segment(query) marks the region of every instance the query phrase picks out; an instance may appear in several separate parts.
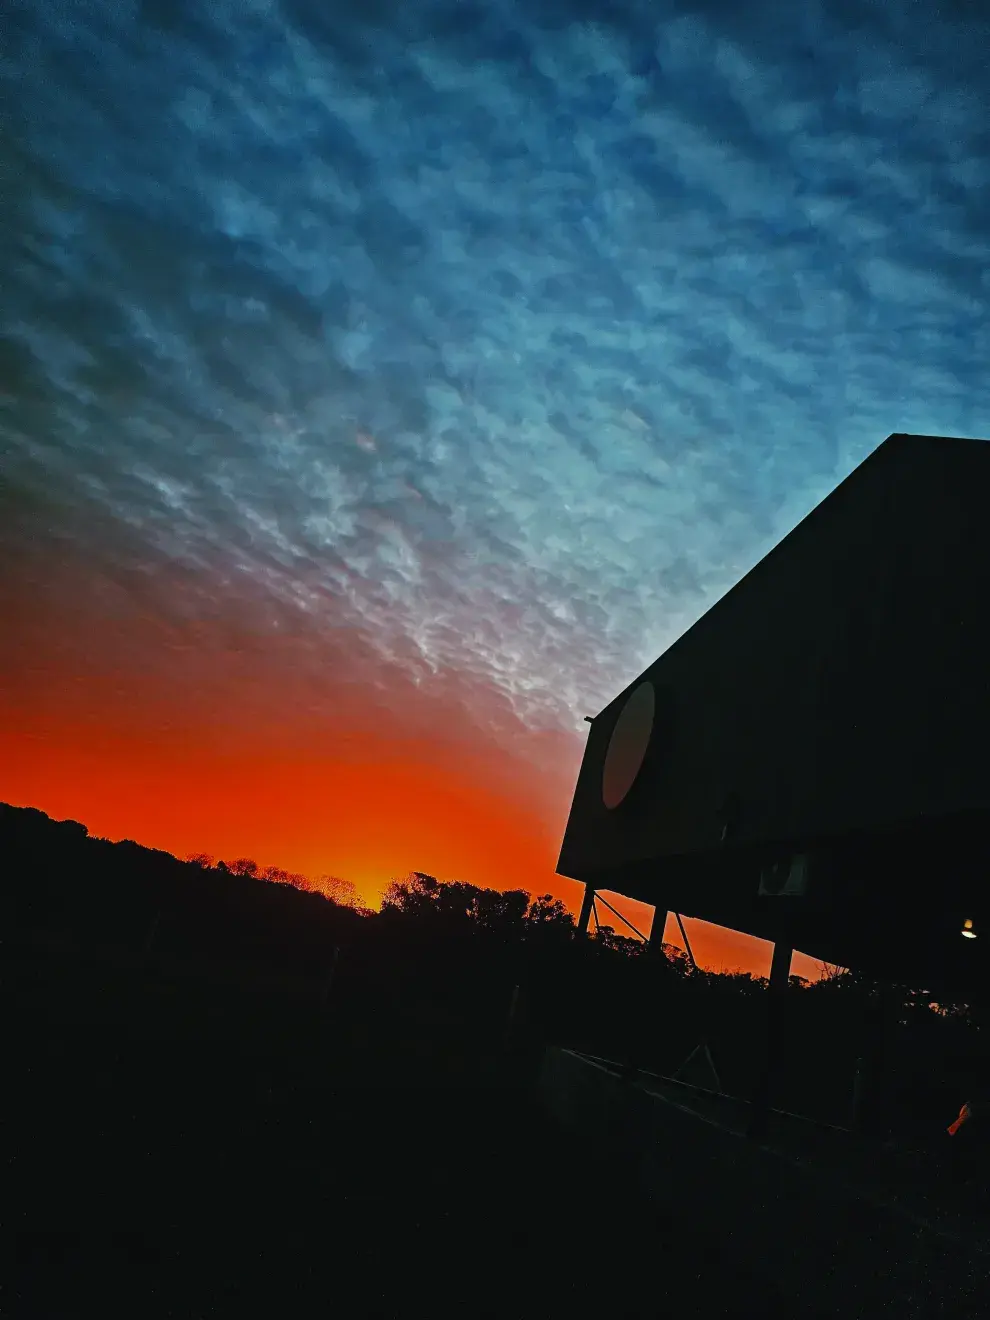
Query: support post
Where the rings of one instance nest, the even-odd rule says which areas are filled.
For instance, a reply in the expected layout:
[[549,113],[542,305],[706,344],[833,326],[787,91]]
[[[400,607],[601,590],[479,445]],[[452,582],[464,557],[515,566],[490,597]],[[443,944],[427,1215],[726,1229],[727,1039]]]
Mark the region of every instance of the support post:
[[898,1001],[894,988],[884,982],[875,986],[874,994],[868,997],[862,1013],[861,1055],[857,1062],[856,1109],[855,1120],[858,1130],[869,1136],[877,1137],[886,1134],[888,1122],[886,1101],[890,1085],[891,1050],[897,1016]]
[[[664,931],[668,913],[664,907],[655,905],[649,935],[645,938],[645,958],[637,964],[634,985],[639,987],[637,1010],[629,1015],[626,1035],[624,1077],[632,1082],[638,1074],[643,1060],[652,1056],[654,1042],[655,1010],[653,1006],[654,996],[661,992],[666,980],[662,948]],[[644,1021],[643,1009],[650,1004],[648,1020]]]
[[648,953],[652,956],[662,956],[662,949],[666,924],[669,914],[665,907],[655,906],[653,920],[648,941]]
[[595,892],[593,887],[589,884],[586,885],[576,929],[576,933],[578,937],[587,935],[589,928],[594,902]]
[[748,1131],[750,1137],[761,1139],[766,1133],[776,1077],[783,1051],[782,1010],[788,983],[793,949],[778,940],[774,945],[767,993],[765,1031],[755,1086],[752,1093]]

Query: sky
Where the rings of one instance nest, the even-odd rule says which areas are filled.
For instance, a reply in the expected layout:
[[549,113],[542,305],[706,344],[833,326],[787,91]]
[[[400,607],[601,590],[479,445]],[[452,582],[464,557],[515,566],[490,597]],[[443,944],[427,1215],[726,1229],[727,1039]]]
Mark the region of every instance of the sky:
[[[978,3],[671,4],[544,0],[433,3],[212,0],[211,4],[7,0],[0,64],[0,270],[0,799],[83,820],[94,834],[344,876],[372,903],[391,877],[415,869],[481,884],[554,893],[576,907],[579,887],[554,873],[586,724],[892,431],[990,436],[990,96],[986,66],[990,19]],[[700,962],[765,970],[766,945],[689,922]],[[641,929],[649,910],[623,906]]]

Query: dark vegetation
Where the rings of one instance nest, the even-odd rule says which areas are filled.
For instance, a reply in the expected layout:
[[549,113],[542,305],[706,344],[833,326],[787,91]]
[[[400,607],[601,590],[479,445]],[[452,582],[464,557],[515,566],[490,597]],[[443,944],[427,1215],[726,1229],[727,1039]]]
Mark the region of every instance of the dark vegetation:
[[[205,1035],[225,1004],[258,999],[285,1031],[285,1014],[314,1012],[362,1023],[363,1069],[383,1060],[380,1041],[404,1048],[405,1067],[429,1069],[500,1047],[512,1012],[515,1043],[563,1043],[667,1073],[676,1070],[702,1041],[708,1044],[724,1091],[746,1095],[764,1011],[765,980],[745,973],[706,974],[670,945],[656,958],[638,941],[603,925],[589,940],[575,941],[573,918],[558,899],[442,882],[417,871],[389,886],[380,913],[362,909],[347,883],[328,876],[317,882],[245,859],[224,863],[202,855],[188,862],[138,844],[91,838],[82,824],[0,804],[0,857],[6,876],[8,923],[23,964],[101,967],[97,979],[81,972],[65,1012],[164,1018],[190,993]],[[813,984],[792,976],[787,1012],[789,1045],[781,1082],[780,1105],[841,1125],[849,1119],[855,1072],[882,1072],[888,1083],[883,1109],[894,1126],[953,1111],[983,1034],[976,1006],[943,1003],[925,988],[882,984],[834,969]],[[706,1086],[712,1073],[699,1054],[683,1076]],[[145,986],[140,1002],[119,988],[128,977]],[[103,980],[107,991],[91,1010],[82,1000]]]
[[[252,1253],[231,1256],[230,1298],[265,1288],[276,1302],[274,1242],[291,1240],[294,1258],[336,1262],[312,1284],[355,1314],[399,1314],[416,1307],[384,1299],[390,1288],[437,1288],[473,1314],[554,1314],[547,1306],[611,1305],[625,1288],[655,1287],[657,1242],[665,1242],[674,1297],[691,1299],[687,1314],[752,1314],[774,1305],[670,1224],[659,1228],[603,1152],[573,1150],[532,1103],[532,1081],[545,1043],[560,1043],[671,1074],[705,1041],[725,1091],[747,1095],[766,1002],[759,977],[701,973],[675,948],[659,956],[608,928],[579,942],[569,912],[553,897],[488,891],[415,873],[389,887],[381,912],[361,910],[347,886],[326,876],[319,884],[250,862],[181,861],[164,852],[89,837],[83,825],[0,804],[0,857],[7,911],[15,1114],[9,1159],[22,1242],[14,1314],[81,1315],[94,1260],[134,1261],[143,1280],[158,1268],[182,1279],[169,1243],[194,1228],[210,1237],[236,1222],[265,1237],[268,1264]],[[838,972],[812,985],[793,977],[786,1007],[790,1043],[777,1104],[838,1124],[850,1121],[857,1058],[867,1097],[864,1120],[901,1135],[943,1127],[958,1110],[982,1027],[973,1006],[939,1004],[925,989],[879,985]],[[174,1315],[206,1315],[218,1302],[194,1270]],[[694,1053],[682,1076],[705,1086],[715,1085],[703,1053]],[[77,1246],[81,1226],[103,1233],[99,1248]]]

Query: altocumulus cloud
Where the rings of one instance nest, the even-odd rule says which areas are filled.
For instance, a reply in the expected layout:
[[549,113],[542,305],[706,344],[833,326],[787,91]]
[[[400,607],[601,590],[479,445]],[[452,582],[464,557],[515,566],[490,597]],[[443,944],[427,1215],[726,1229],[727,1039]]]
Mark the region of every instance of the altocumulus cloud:
[[92,527],[119,526],[135,561],[182,566],[194,612],[210,613],[235,573],[263,618],[284,617],[316,639],[328,616],[423,678],[452,671],[502,693],[522,719],[543,728],[572,728],[646,664],[893,429],[980,435],[989,429],[990,116],[983,65],[990,29],[960,8],[865,5],[611,5],[602,20],[590,3],[339,4],[215,0],[211,3],[9,3],[2,83],[5,102],[3,451],[8,493],[30,525],[33,510],[100,509]]

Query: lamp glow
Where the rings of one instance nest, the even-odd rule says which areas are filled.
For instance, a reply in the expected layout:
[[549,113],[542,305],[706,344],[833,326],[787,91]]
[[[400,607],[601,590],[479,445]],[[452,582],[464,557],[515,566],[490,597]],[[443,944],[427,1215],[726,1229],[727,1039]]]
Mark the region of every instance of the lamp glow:
[[961,933],[964,938],[973,939],[977,938],[976,932],[973,928],[974,923],[972,919],[968,918],[964,920]]

